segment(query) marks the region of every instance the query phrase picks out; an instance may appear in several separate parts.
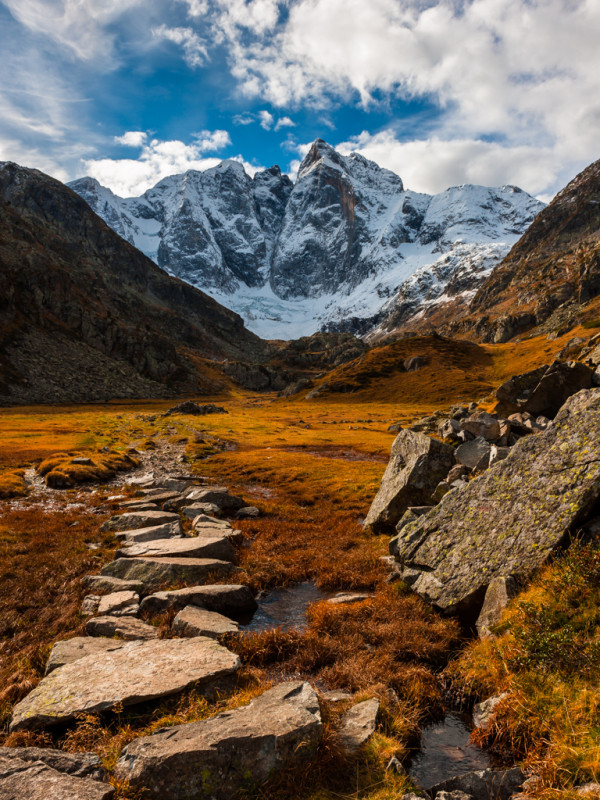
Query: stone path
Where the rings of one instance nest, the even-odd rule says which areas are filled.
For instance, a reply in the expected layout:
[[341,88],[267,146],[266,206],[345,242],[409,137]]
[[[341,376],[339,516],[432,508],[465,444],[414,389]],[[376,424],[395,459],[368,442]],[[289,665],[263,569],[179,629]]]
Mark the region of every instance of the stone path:
[[[239,633],[238,619],[252,615],[258,604],[245,584],[212,584],[213,580],[235,575],[235,548],[244,538],[224,516],[259,514],[222,486],[197,485],[190,477],[178,476],[156,482],[151,474],[136,478],[139,498],[122,502],[121,511],[101,527],[120,543],[115,560],[103,566],[99,575],[87,575],[83,582],[88,591],[81,608],[89,617],[85,626],[86,635],[54,643],[43,680],[13,709],[10,731],[62,729],[83,713],[108,713],[116,707],[136,706],[179,693],[192,686],[211,699],[234,688],[241,659],[225,646],[226,637]],[[180,725],[132,742],[123,752],[114,777],[161,800],[233,796],[238,789],[265,780],[273,770],[315,751],[323,729],[316,692],[310,685],[302,682],[275,686],[248,706],[197,723]],[[0,753],[0,796],[11,799],[108,800],[115,794],[101,765],[89,754],[73,756],[39,748],[1,748]],[[88,757],[98,769],[75,773],[72,761]],[[168,636],[163,639],[156,623],[175,613]],[[337,602],[359,602],[365,596],[356,594],[341,597]],[[184,519],[192,520],[191,534],[184,533]],[[359,721],[365,729],[374,729],[374,714],[370,722]]]

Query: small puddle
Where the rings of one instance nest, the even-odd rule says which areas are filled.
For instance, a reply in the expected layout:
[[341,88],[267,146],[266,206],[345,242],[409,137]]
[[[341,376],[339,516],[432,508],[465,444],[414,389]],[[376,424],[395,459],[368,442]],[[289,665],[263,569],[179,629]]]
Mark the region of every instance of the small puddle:
[[313,581],[266,592],[257,600],[258,608],[249,622],[242,630],[249,631],[262,631],[277,627],[287,630],[294,629],[302,632],[307,626],[306,613],[308,605],[324,599],[332,595],[318,588]]
[[486,769],[493,766],[489,755],[470,742],[470,731],[463,717],[457,714],[449,713],[441,722],[425,727],[421,735],[421,749],[413,756],[409,770],[410,777],[425,790],[438,783],[452,777],[474,771]]

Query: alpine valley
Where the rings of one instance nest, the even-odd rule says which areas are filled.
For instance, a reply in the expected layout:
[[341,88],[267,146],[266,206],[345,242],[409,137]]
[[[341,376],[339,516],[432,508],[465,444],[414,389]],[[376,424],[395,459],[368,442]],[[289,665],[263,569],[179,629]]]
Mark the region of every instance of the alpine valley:
[[69,184],[111,228],[172,275],[194,285],[240,315],[250,330],[266,339],[291,339],[321,330],[375,335],[392,313],[395,327],[409,328],[427,310],[456,298],[466,303],[545,206],[518,187],[456,186],[434,196],[406,190],[399,176],[356,153],[344,156],[319,138],[311,146],[300,167],[295,183],[276,166],[249,176],[241,163],[229,159],[203,172],[192,170],[165,178],[138,198],[120,198],[89,176]]

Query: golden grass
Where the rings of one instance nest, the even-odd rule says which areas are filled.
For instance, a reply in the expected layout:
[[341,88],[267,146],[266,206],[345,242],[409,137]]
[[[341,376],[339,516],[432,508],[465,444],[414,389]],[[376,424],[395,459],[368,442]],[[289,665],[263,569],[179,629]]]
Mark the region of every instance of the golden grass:
[[508,753],[514,758],[522,759],[538,778],[538,785],[532,796],[542,798],[569,798],[578,784],[600,781],[600,588],[600,546],[575,544],[567,554],[541,572],[528,590],[512,603],[498,629],[498,638],[472,644],[447,670],[457,688],[468,696],[483,698],[506,691],[508,696],[497,709],[494,723],[477,737],[481,743]]
[[37,469],[38,473],[45,478],[47,485],[52,488],[71,488],[78,484],[93,482],[106,482],[115,478],[118,472],[132,470],[139,465],[139,460],[126,453],[110,452],[84,453],[80,451],[72,451],[68,453],[57,453],[41,462]]
[[20,469],[8,470],[0,472],[0,500],[18,497],[24,497],[27,493],[27,488],[25,480],[25,470]]

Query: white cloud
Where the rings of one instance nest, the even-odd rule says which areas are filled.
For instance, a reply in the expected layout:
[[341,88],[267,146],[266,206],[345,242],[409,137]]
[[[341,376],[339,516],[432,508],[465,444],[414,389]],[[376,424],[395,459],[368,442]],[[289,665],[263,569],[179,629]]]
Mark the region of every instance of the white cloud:
[[[179,140],[164,141],[152,139],[143,143],[139,157],[135,159],[87,159],[83,163],[79,173],[91,176],[120,196],[135,196],[141,194],[165,177],[192,169],[202,171],[217,165],[221,159],[214,157],[203,157],[204,152],[218,149],[230,143],[229,136],[226,131],[204,131],[191,143],[187,144]],[[257,168],[244,161],[239,155],[232,160],[241,161],[249,174],[254,174]]]
[[525,187],[534,194],[539,192],[556,181],[558,175],[555,154],[551,148],[541,148],[527,145],[508,147],[495,143],[472,139],[443,140],[436,137],[406,142],[399,141],[393,131],[388,130],[372,135],[367,132],[336,146],[341,153],[358,152],[382,166],[395,172],[401,176],[407,188],[425,193],[437,193],[451,186],[466,183],[489,185],[511,184]]
[[[222,14],[221,34],[229,38],[231,69],[243,92],[280,107],[305,104],[325,109],[332,100],[350,102],[356,95],[367,109],[381,93],[409,99],[424,99],[438,109],[437,117],[413,144],[413,153],[435,154],[440,163],[454,159],[457,168],[468,164],[469,141],[477,166],[468,171],[482,177],[506,167],[510,173],[532,176],[525,188],[541,187],[562,169],[570,172],[597,157],[597,134],[600,123],[600,71],[597,67],[597,32],[600,28],[600,2],[594,0],[369,0],[294,0],[286,5],[289,12],[272,28],[250,35],[231,11]],[[416,182],[431,183],[431,168],[426,163],[414,170]],[[239,8],[234,0],[222,0],[220,6]],[[486,158],[497,159],[497,170],[487,167]],[[534,161],[528,168],[525,163],[528,152]],[[420,138],[431,139],[425,149]]]
[[148,136],[146,132],[136,131],[129,131],[120,136],[114,137],[115,142],[124,146],[134,147],[138,148],[142,146],[146,140]]
[[235,125],[240,126],[246,126],[256,121],[255,116],[250,113],[246,112],[242,114],[235,115],[232,120]]
[[194,18],[201,17],[207,14],[209,7],[207,0],[179,0],[188,6],[187,12],[189,17]]
[[199,67],[206,63],[208,59],[208,53],[205,41],[196,34],[192,28],[186,27],[179,27],[171,28],[164,24],[153,29],[153,34],[156,38],[170,41],[181,46],[183,50],[185,62],[192,68]]
[[277,131],[285,127],[295,127],[296,123],[288,116],[283,116],[278,119],[276,124],[274,130]]
[[111,24],[126,12],[138,5],[142,4],[142,0],[56,0],[2,0],[14,17],[31,31],[45,35],[83,61],[97,61],[108,66],[114,55],[114,32],[110,28]]
[[269,130],[273,127],[274,119],[273,115],[269,111],[265,110],[261,110],[259,113],[260,125],[264,130]]
[[278,21],[280,3],[276,0],[215,0],[218,10],[218,27],[228,36],[234,36],[237,29],[245,29],[257,34],[263,34],[274,29]]

